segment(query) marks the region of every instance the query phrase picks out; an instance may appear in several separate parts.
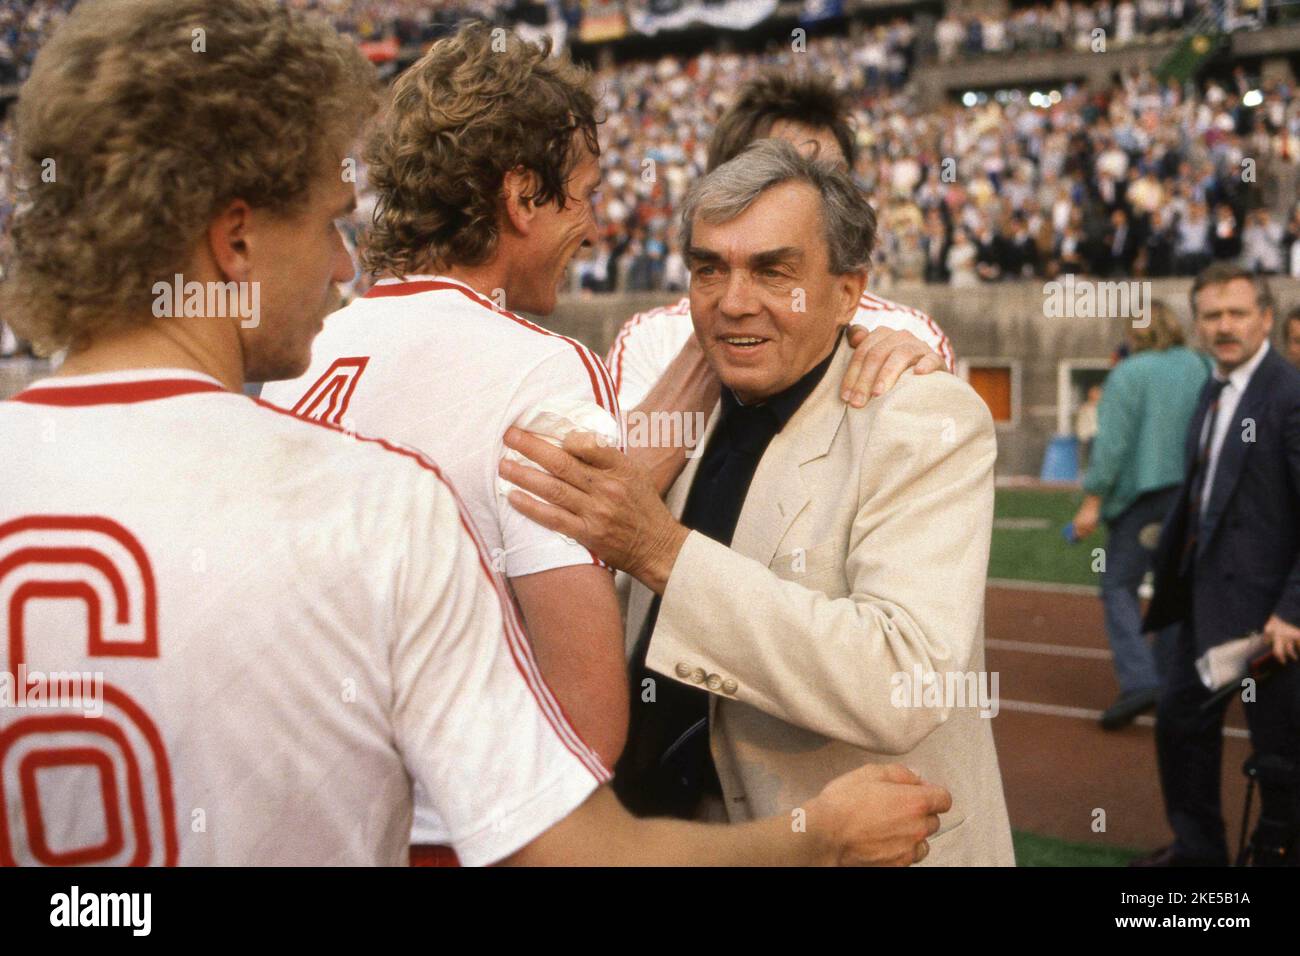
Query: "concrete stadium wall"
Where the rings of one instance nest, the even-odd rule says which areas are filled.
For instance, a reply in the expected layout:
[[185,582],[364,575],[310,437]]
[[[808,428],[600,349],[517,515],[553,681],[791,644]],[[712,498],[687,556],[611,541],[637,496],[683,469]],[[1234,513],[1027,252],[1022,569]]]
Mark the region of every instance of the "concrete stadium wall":
[[[1047,445],[1062,423],[1061,384],[1067,362],[1103,367],[1121,341],[1130,319],[1104,318],[1047,318],[1043,281],[1001,283],[969,289],[929,285],[897,285],[880,293],[929,313],[948,335],[963,373],[968,365],[1008,365],[1013,371],[1013,420],[998,426],[999,454],[997,468],[998,476],[1039,475]],[[547,327],[579,339],[604,356],[623,322],[636,311],[677,300],[663,293],[563,299],[555,314],[543,321]],[[1191,329],[1187,296],[1191,279],[1150,280],[1150,295],[1169,304]],[[1281,315],[1300,302],[1300,280],[1274,279],[1271,284]],[[1068,408],[1064,421],[1072,422]]]
[[[1012,371],[1012,420],[998,425],[999,453],[996,472],[1000,476],[1039,476],[1047,447],[1054,434],[1072,429],[1074,400],[1068,388],[1068,366],[1106,368],[1131,319],[1111,318],[1048,318],[1043,281],[1001,283],[969,289],[917,284],[877,289],[881,294],[930,313],[951,340],[961,375],[968,376],[970,367],[1007,367]],[[582,341],[604,356],[622,324],[635,312],[676,301],[678,297],[664,294],[630,294],[588,298],[563,297],[555,313],[544,319],[533,317],[542,325]],[[18,391],[34,379],[49,374],[47,363],[22,360],[0,360],[0,399]],[[1190,332],[1189,279],[1150,280],[1150,296],[1166,301],[1179,315]],[[1281,315],[1300,302],[1300,280],[1272,279],[1271,284]],[[1275,345],[1281,328],[1275,327]]]

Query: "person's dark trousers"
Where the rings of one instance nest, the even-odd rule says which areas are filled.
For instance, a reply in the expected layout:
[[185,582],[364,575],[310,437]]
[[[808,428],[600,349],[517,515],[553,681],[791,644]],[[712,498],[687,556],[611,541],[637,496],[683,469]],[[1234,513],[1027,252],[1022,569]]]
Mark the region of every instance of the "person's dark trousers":
[[1161,634],[1156,647],[1162,659],[1163,686],[1157,707],[1156,736],[1158,765],[1167,818],[1175,836],[1174,855],[1185,862],[1209,865],[1228,865],[1228,854],[1221,800],[1222,727],[1228,700],[1223,700],[1206,713],[1201,709],[1211,696],[1195,670],[1195,643],[1186,621],[1182,626],[1168,629]]
[[[1157,710],[1156,740],[1160,774],[1168,821],[1175,834],[1174,852],[1177,857],[1213,865],[1226,865],[1228,858],[1221,799],[1222,728],[1229,697],[1204,714],[1200,708],[1211,696],[1195,672],[1195,647],[1186,625],[1162,633],[1158,648],[1162,657],[1164,686]],[[1300,665],[1292,664],[1255,687],[1254,700],[1244,704],[1254,753],[1300,761]],[[1300,810],[1300,795],[1295,790],[1261,783],[1258,804],[1260,821],[1297,821]]]
[[[1300,763],[1300,664],[1292,663],[1270,678],[1261,681],[1256,690],[1256,701],[1244,705],[1251,736],[1253,753],[1260,756],[1269,755],[1285,758],[1294,766]],[[1294,842],[1296,825],[1300,825],[1300,794],[1295,787],[1279,786],[1267,779],[1261,779],[1259,789],[1257,838],[1264,829],[1264,843],[1277,842],[1279,835],[1277,824],[1285,822],[1284,833]],[[1293,850],[1286,861],[1291,865],[1300,865]]]
[[[1160,683],[1154,654],[1142,630],[1142,617],[1138,589],[1151,564],[1152,554],[1161,524],[1177,500],[1179,489],[1177,485],[1144,494],[1108,524],[1105,571],[1102,576],[1102,595],[1108,639],[1112,650],[1114,667],[1122,695],[1155,689]],[[1141,539],[1142,530],[1154,526],[1145,547]]]

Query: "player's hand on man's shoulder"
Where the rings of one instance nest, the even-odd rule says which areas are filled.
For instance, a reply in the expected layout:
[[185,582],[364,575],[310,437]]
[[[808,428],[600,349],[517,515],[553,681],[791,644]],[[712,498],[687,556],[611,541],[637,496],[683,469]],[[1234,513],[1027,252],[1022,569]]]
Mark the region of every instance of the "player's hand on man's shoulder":
[[941,356],[920,339],[908,332],[882,326],[870,331],[858,325],[851,325],[848,330],[849,343],[855,350],[841,385],[841,399],[855,407],[864,407],[870,397],[878,396],[892,389],[902,374],[910,367],[917,376],[947,369]]

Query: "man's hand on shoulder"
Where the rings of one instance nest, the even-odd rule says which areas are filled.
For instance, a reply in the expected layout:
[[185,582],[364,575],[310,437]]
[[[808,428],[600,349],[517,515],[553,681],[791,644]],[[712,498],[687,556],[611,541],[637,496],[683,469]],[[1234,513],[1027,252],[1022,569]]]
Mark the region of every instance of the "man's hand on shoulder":
[[505,445],[539,465],[543,471],[503,459],[498,469],[501,476],[524,490],[511,490],[508,500],[521,514],[541,525],[578,541],[611,566],[627,572],[658,593],[662,594],[678,554],[689,533],[669,512],[651,478],[619,449],[605,445],[592,433],[570,432],[561,450],[536,436],[513,427],[506,432]]
[[855,351],[841,385],[841,399],[855,407],[864,407],[871,396],[878,396],[892,389],[902,374],[910,368],[918,375],[945,370],[945,363],[940,355],[911,333],[882,326],[870,331],[853,324],[848,331],[849,342]]

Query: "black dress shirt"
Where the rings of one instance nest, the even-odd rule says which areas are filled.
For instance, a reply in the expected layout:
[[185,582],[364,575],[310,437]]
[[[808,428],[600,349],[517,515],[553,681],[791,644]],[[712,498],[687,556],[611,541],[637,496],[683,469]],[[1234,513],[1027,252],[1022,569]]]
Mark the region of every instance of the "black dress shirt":
[[[613,787],[627,808],[636,814],[691,818],[704,794],[720,795],[720,786],[709,749],[708,692],[650,671],[645,664],[660,605],[660,596],[655,596],[630,661],[631,703],[628,743],[616,769]],[[792,386],[760,403],[744,406],[728,388],[722,390],[720,420],[698,466],[681,518],[682,525],[729,546],[756,467],[774,436],[785,426],[823,378],[839,344],[838,336],[835,345],[823,360]],[[654,689],[653,700],[645,700],[647,686]]]

